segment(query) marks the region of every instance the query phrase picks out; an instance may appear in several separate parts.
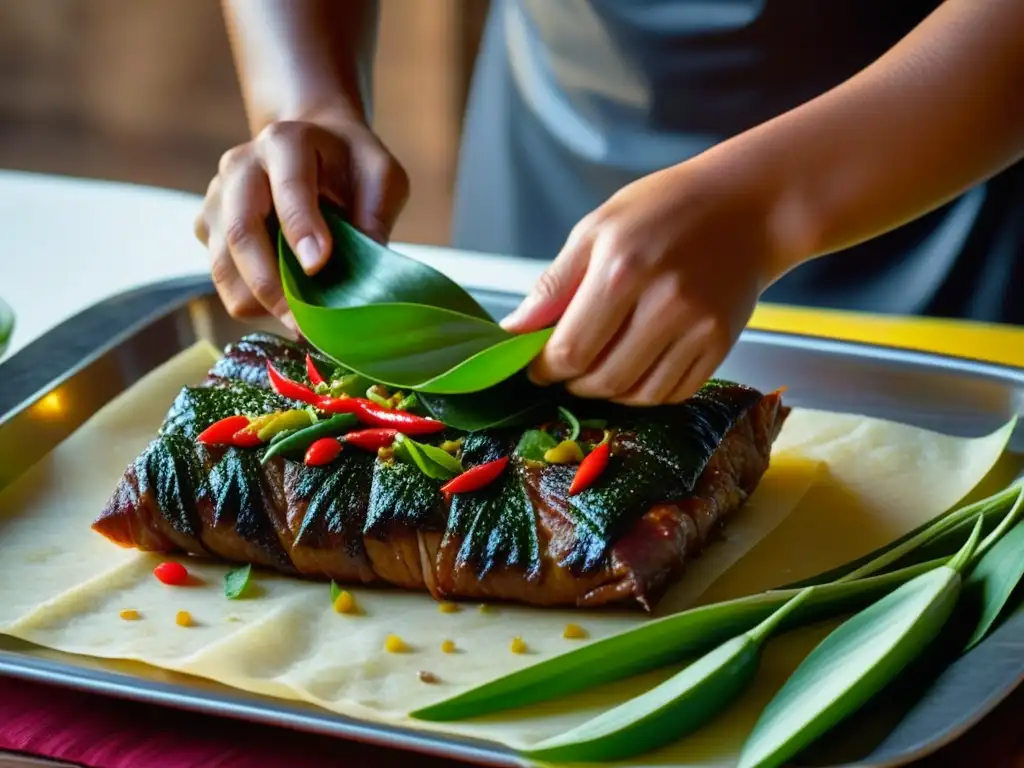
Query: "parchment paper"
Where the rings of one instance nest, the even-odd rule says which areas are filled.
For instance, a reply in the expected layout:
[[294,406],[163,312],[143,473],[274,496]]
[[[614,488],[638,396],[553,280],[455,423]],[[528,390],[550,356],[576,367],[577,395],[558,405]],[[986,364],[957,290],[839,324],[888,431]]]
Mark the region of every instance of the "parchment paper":
[[[404,713],[469,686],[646,621],[639,613],[548,610],[502,606],[483,613],[472,604],[453,614],[441,614],[429,595],[382,589],[353,589],[363,613],[343,616],[333,611],[327,586],[259,572],[247,598],[230,602],[223,595],[224,566],[191,558],[182,559],[201,583],[187,588],[164,587],[151,574],[158,557],[118,548],[89,529],[126,467],[151,438],[180,386],[201,381],[217,351],[199,344],[158,369],[112,403],[0,495],[0,632],[55,650],[99,658],[129,660],[204,677],[251,692],[312,703],[360,719],[484,737],[515,746],[536,742],[571,726],[674,672],[670,669],[541,706],[469,723],[427,724],[407,719]],[[778,442],[773,464],[756,493],[726,528],[725,536],[689,567],[679,585],[659,607],[660,612],[768,588],[840,564],[890,540],[955,504],[981,480],[1001,455],[1009,430],[974,440],[945,437],[902,425],[803,409],[793,413]],[[684,742],[631,765],[730,765],[761,707],[828,626],[791,633],[770,645],[756,685],[733,709]],[[382,649],[387,633],[397,633],[412,647],[409,653],[389,654]],[[561,634],[570,620],[586,628],[588,640],[565,640]],[[528,654],[511,654],[508,643],[518,634],[528,643]],[[189,610],[197,623],[184,629],[174,622],[176,611]],[[439,648],[443,639],[455,640],[459,652],[445,655]],[[441,682],[429,685],[418,679],[419,670],[431,671]],[[141,612],[138,622],[118,618],[125,607]]]

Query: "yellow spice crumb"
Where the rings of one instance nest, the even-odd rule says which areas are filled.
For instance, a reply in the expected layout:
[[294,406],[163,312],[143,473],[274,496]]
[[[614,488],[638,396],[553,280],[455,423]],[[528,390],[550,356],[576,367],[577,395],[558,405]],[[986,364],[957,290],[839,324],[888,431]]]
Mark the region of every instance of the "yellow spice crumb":
[[562,636],[567,639],[581,639],[587,636],[586,630],[577,624],[570,623],[566,625],[565,629]]
[[349,614],[354,613],[358,610],[353,595],[347,591],[343,590],[339,594],[333,605],[336,612],[344,614]]
[[520,654],[525,653],[527,649],[525,641],[521,637],[517,636],[512,639],[510,646],[511,653]]
[[448,601],[443,601],[438,604],[438,608],[439,612],[444,613],[454,613],[460,610],[459,606],[455,603]]
[[443,653],[450,654],[456,652],[456,646],[455,642],[449,639],[445,639],[441,644],[441,649]]
[[175,622],[178,626],[187,627],[191,626],[193,623],[191,615],[188,611],[177,611],[175,618]]
[[390,633],[385,640],[384,647],[387,652],[392,653],[399,653],[407,651],[408,647],[404,641],[398,636]]
[[119,613],[120,618],[127,621],[132,621],[137,620],[141,618],[139,612],[133,609],[123,609]]

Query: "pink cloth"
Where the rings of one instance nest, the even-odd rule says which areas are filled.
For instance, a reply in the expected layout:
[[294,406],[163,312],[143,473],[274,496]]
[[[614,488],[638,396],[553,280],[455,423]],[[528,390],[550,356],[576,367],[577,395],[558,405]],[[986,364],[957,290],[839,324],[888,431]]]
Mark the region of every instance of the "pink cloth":
[[326,737],[303,734],[287,730],[135,703],[0,677],[0,750],[14,751],[95,768],[251,768],[271,766],[294,768],[384,768],[411,761],[421,768],[452,767],[453,763]]

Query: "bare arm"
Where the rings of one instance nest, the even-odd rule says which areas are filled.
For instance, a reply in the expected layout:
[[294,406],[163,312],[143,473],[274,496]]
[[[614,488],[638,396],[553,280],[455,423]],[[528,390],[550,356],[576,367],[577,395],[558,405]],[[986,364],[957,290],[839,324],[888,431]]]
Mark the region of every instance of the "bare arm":
[[865,241],[927,213],[1024,157],[1024,4],[1018,0],[948,0],[880,60],[832,91],[709,151],[698,163],[711,163],[722,172],[769,190],[774,199],[769,226],[776,246],[769,270],[772,279],[803,261]]
[[378,0],[222,0],[224,15],[242,89],[251,131],[254,136],[270,123],[285,120],[296,120],[328,110],[366,123],[378,13]]

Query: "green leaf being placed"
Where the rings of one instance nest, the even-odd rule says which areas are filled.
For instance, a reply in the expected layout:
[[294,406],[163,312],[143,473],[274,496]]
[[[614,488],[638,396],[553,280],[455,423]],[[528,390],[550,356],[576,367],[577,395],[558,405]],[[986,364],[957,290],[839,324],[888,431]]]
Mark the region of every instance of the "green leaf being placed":
[[325,268],[313,278],[304,274],[283,236],[279,235],[280,269],[285,296],[302,332],[312,345],[350,369],[378,382],[399,388],[439,394],[475,393],[498,384],[523,369],[540,351],[552,331],[548,329],[524,335],[512,335],[497,325],[468,293],[446,277],[426,265],[390,251],[345,223],[333,209],[324,205],[323,212],[335,242],[334,253]]
[[229,599],[237,599],[243,596],[250,583],[251,571],[251,565],[248,564],[244,566],[230,571],[225,575],[224,582],[224,588],[225,596]]

